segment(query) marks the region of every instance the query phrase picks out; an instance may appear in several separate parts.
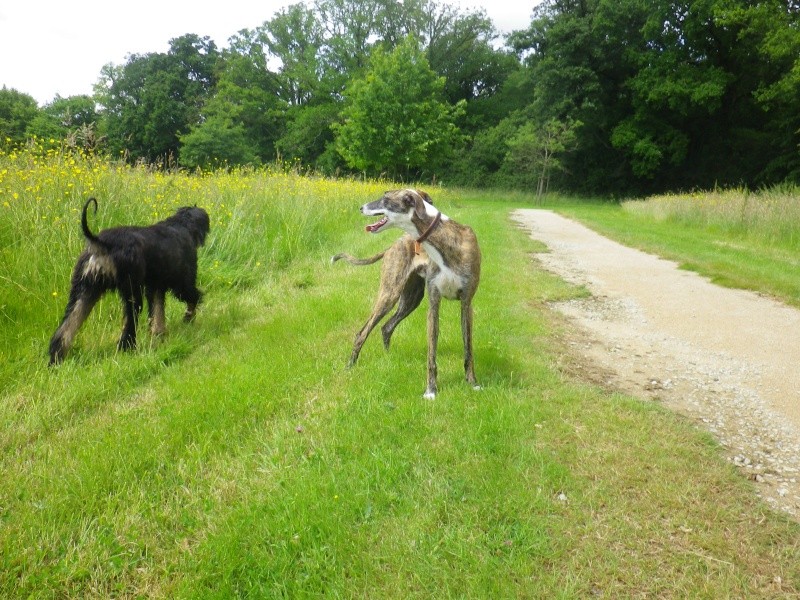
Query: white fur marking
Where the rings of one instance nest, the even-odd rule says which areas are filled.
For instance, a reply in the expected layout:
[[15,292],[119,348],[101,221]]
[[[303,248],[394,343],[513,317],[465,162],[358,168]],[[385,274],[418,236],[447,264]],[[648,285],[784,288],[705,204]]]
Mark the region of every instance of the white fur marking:
[[[434,206],[427,202],[428,201],[423,200],[426,211],[427,216],[434,218],[442,211],[437,210]],[[450,219],[443,213],[441,213],[441,221],[446,221]]]
[[431,281],[440,291],[443,297],[450,299],[457,299],[459,293],[463,288],[465,283],[463,278],[458,276],[454,271],[445,265],[442,256],[434,246],[427,242],[423,242],[423,247],[431,260],[439,267],[439,271],[433,277]]
[[86,263],[82,275],[84,277],[94,277],[96,278],[100,276],[116,277],[116,272],[113,260],[106,256],[91,254]]
[[462,279],[456,275],[452,270],[445,268],[434,276],[432,283],[437,287],[444,298],[451,299],[458,299],[460,291],[463,289],[464,283]]

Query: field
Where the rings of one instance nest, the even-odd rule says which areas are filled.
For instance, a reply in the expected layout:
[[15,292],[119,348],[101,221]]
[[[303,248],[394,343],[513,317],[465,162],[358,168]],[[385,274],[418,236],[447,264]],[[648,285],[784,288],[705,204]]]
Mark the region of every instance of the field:
[[[476,370],[483,389],[476,393],[463,380],[457,304],[444,304],[439,358],[440,393],[434,402],[424,400],[425,311],[418,311],[399,327],[387,354],[376,336],[368,340],[356,369],[344,370],[354,333],[367,317],[377,285],[378,268],[328,264],[338,250],[366,256],[386,247],[394,235],[367,236],[357,207],[394,184],[386,182],[330,181],[274,169],[193,174],[155,172],[91,157],[65,154],[46,146],[0,155],[0,597],[64,598],[351,597],[378,598],[794,597],[800,595],[800,526],[759,503],[747,482],[726,464],[714,442],[689,424],[656,406],[581,383],[560,336],[562,326],[545,303],[583,293],[539,270],[533,254],[541,250],[509,221],[508,212],[531,198],[440,189],[429,190],[446,215],[475,226],[485,256],[481,287],[476,298]],[[46,368],[46,347],[64,309],[71,267],[83,244],[78,225],[79,209],[88,196],[97,195],[100,210],[89,219],[95,229],[124,222],[146,223],[169,214],[176,206],[198,203],[212,214],[212,232],[200,256],[200,286],[206,294],[195,323],[184,325],[178,302],[167,300],[167,337],[154,342],[140,326],[140,349],[128,354],[114,352],[120,325],[119,301],[110,297],[93,312],[63,366]],[[563,205],[562,209],[599,215],[598,220],[632,219],[620,208]]]

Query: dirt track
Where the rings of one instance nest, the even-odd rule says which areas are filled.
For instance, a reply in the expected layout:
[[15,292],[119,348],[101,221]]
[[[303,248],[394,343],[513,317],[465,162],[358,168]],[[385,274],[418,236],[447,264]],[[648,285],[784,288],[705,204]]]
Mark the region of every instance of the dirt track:
[[511,216],[550,250],[537,256],[545,268],[568,281],[588,287],[592,297],[553,305],[574,323],[571,342],[586,365],[587,378],[637,396],[655,399],[691,418],[715,435],[726,449],[730,461],[740,467],[766,501],[798,518],[800,514],[800,311],[754,293],[718,287],[697,274],[679,269],[675,263],[620,245],[548,210],[516,210]]

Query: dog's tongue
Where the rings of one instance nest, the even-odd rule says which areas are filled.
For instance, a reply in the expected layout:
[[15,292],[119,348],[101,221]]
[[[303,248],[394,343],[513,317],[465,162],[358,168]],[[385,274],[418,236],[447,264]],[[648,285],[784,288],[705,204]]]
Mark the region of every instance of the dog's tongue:
[[373,224],[365,226],[366,232],[374,233],[384,225],[385,225],[389,218],[385,217],[379,221]]

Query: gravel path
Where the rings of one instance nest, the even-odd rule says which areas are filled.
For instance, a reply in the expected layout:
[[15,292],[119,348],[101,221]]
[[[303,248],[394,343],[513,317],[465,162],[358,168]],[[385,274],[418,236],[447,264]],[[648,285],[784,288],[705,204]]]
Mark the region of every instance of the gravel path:
[[756,490],[769,504],[800,518],[800,311],[751,292],[718,287],[696,273],[680,270],[675,263],[621,245],[549,210],[516,210],[511,217],[529,231],[532,237],[546,244],[550,251],[536,255],[544,267],[566,280],[589,288],[592,297],[554,304],[574,324],[570,342],[586,366],[588,378],[641,397],[653,398],[697,421],[722,443],[730,461],[755,483]]

